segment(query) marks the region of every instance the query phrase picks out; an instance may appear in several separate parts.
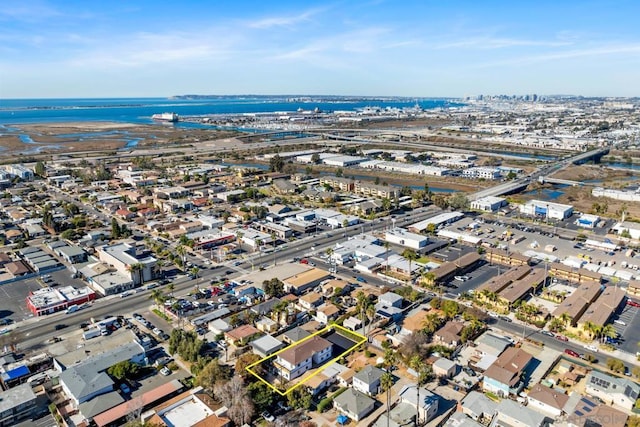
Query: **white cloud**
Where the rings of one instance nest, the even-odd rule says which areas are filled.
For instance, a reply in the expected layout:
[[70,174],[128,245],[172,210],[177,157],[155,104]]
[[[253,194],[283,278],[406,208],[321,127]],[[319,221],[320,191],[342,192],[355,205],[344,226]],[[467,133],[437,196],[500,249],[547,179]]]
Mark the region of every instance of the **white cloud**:
[[246,22],[246,26],[250,28],[261,29],[270,29],[274,27],[291,27],[298,24],[310,21],[311,18],[321,13],[325,9],[311,9],[295,15],[287,15],[266,17],[252,21]]

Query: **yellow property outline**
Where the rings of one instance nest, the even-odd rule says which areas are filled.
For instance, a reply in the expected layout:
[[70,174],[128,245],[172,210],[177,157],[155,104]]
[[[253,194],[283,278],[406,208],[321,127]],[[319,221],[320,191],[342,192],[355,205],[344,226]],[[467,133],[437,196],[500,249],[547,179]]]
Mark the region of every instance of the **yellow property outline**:
[[[319,331],[315,332],[309,336],[297,341],[282,349],[272,354],[253,363],[245,368],[247,371],[263,383],[282,396],[285,396],[306,382],[311,378],[317,375],[323,371],[325,367],[337,361],[347,354],[353,351],[368,340],[365,336],[350,330],[340,325],[334,323],[328,325]],[[342,330],[353,336],[360,338],[360,340],[350,348],[331,360],[317,368],[312,373],[284,392],[280,391],[279,389],[256,373],[251,368],[277,356],[279,354],[316,336],[327,332],[336,328]],[[351,339],[348,335],[346,338]]]

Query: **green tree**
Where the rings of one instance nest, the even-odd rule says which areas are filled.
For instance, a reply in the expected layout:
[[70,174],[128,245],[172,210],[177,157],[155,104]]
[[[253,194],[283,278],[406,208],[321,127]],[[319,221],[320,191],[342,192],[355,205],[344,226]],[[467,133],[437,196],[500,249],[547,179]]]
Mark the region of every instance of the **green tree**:
[[251,399],[254,403],[258,412],[262,412],[269,409],[277,400],[277,396],[275,392],[270,388],[260,381],[256,381],[249,384],[247,388],[251,397]]
[[251,365],[261,359],[261,357],[251,352],[247,352],[239,356],[236,361],[235,367],[235,371],[236,375],[239,375],[246,378],[250,374],[246,370],[247,366]]
[[451,207],[455,209],[460,210],[468,209],[470,205],[469,201],[463,192],[458,192],[449,198],[448,203]]
[[297,409],[304,409],[306,410],[310,408],[312,404],[312,394],[305,389],[298,387],[290,392],[287,396],[288,403],[292,408]]
[[614,358],[608,358],[606,362],[607,367],[612,371],[616,373],[623,373],[625,369],[625,366],[623,362],[618,359]]
[[285,163],[283,159],[277,154],[275,156],[270,159],[270,171],[275,172],[282,172]]
[[263,287],[265,294],[274,297],[278,297],[284,294],[284,283],[277,278],[271,278],[273,279],[263,281]]
[[127,361],[120,362],[112,366],[107,369],[107,373],[111,376],[115,378],[119,381],[121,381],[126,378],[129,379],[135,378],[139,371],[139,366],[131,361],[127,360]]
[[311,162],[314,164],[319,164],[321,159],[320,160],[320,155],[317,153],[313,153],[311,157]]
[[112,218],[111,223],[111,231],[112,237],[113,239],[117,239],[121,237],[121,229],[119,224],[116,218]]
[[387,422],[387,426],[389,426],[390,420],[390,400],[391,389],[393,385],[393,375],[389,372],[385,372],[381,378],[381,385],[382,389],[386,392],[386,406]]
[[45,163],[41,161],[38,161],[35,166],[34,172],[37,175],[44,178],[46,175],[46,170]]
[[408,283],[411,284],[412,274],[412,262],[418,259],[418,255],[414,250],[406,248],[402,253],[402,257],[406,259],[407,260],[409,264],[408,279]]

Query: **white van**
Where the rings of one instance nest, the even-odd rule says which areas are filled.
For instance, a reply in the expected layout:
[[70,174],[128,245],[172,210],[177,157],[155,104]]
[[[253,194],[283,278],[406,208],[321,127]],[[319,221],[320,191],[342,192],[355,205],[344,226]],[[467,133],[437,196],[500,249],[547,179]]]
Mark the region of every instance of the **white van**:
[[72,305],[68,306],[65,312],[67,314],[73,313],[79,310],[79,306],[77,305]]

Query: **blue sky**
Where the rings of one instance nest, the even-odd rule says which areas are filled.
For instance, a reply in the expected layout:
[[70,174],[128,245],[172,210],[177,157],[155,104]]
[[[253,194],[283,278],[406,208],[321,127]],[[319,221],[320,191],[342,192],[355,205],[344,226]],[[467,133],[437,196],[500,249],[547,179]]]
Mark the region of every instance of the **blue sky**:
[[577,94],[589,96],[640,96],[640,50],[639,1],[602,0],[420,1],[349,0],[337,1],[199,1],[3,0],[0,4],[0,98],[169,96],[179,94],[306,94],[440,96],[455,97],[480,94]]

